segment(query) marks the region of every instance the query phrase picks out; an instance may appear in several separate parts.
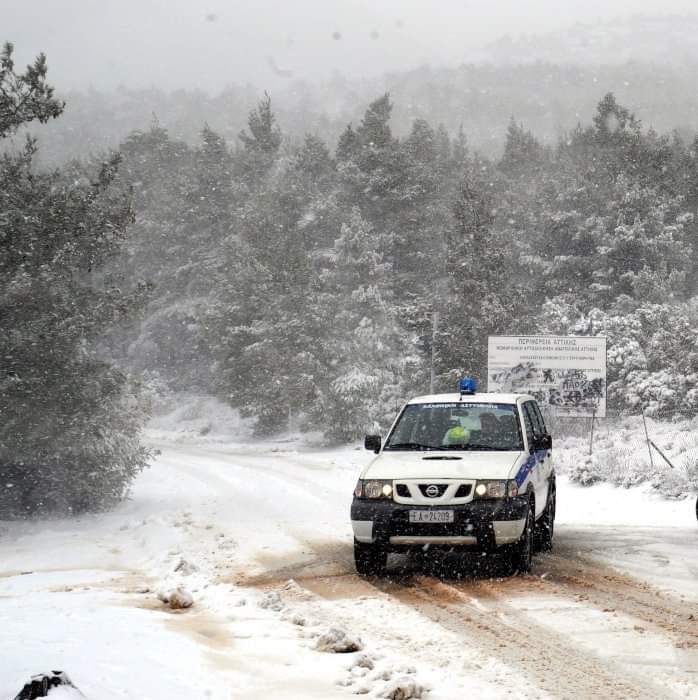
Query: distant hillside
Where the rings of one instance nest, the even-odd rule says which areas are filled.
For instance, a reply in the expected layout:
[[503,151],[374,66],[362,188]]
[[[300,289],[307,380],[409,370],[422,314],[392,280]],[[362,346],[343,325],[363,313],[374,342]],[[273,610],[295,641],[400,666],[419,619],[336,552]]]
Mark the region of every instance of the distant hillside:
[[[695,89],[695,75],[698,64],[698,18],[680,17],[657,19],[638,17],[619,23],[575,26],[563,33],[498,41],[480,56],[481,62],[450,68],[424,68],[363,81],[337,77],[321,85],[290,81],[285,89],[272,92],[273,106],[282,129],[289,140],[298,141],[307,131],[319,135],[333,147],[341,130],[350,122],[357,123],[369,101],[388,90],[394,100],[393,129],[404,135],[415,118],[424,118],[433,124],[442,123],[453,133],[462,125],[472,147],[494,157],[499,154],[509,119],[512,115],[545,142],[552,143],[580,122],[588,122],[599,99],[610,90],[647,125],[663,133],[677,129],[689,136],[698,128],[698,93]],[[63,95],[69,104],[62,119],[37,131],[47,135],[45,157],[51,163],[117,145],[132,129],[147,129],[155,117],[174,136],[193,143],[206,122],[233,144],[264,91],[264,86],[232,86],[215,96],[195,91],[130,90],[126,88],[107,93],[95,91]]]
[[609,65],[637,61],[662,65],[682,66],[687,63],[694,64],[698,61],[698,16],[682,15],[660,17],[637,15],[626,19],[592,24],[576,24],[561,32],[527,35],[516,37],[506,36],[491,44],[477,56],[477,60],[507,65],[540,61],[581,65]]

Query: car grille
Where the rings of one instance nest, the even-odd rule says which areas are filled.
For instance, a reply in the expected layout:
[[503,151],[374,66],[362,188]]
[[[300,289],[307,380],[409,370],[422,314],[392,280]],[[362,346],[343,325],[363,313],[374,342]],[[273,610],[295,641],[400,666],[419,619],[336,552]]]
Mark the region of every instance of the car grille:
[[[407,499],[412,500],[420,497],[429,501],[434,501],[444,497],[453,482],[449,483],[442,483],[428,482],[416,483],[410,480],[410,483],[396,483],[394,487],[396,497],[400,499]],[[467,499],[472,495],[473,485],[470,483],[460,483],[451,494],[449,498],[456,499]],[[430,487],[436,487],[436,492],[431,495],[427,492]]]
[[[448,484],[419,484],[419,488],[423,496],[433,498],[441,497],[447,489]],[[436,486],[438,493],[432,495],[427,492],[428,488]]]
[[471,484],[461,484],[455,494],[455,498],[465,498],[469,496],[471,492],[472,486]]

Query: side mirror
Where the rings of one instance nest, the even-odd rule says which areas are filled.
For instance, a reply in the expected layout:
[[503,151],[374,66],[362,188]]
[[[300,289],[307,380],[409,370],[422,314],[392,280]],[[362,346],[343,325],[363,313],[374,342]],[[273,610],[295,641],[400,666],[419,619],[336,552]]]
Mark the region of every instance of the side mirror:
[[535,451],[542,450],[552,450],[552,439],[551,435],[547,434],[541,435],[534,435],[532,446]]
[[366,435],[364,441],[364,445],[365,449],[374,451],[375,453],[379,452],[381,448],[381,444],[382,440],[380,435]]

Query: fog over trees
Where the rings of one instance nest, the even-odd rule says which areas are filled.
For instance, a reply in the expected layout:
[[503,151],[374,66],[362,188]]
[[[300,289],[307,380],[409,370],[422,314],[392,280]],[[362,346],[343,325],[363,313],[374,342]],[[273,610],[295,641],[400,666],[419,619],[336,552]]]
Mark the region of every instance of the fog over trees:
[[[332,442],[354,440],[367,431],[384,430],[405,397],[428,391],[433,370],[437,389],[450,389],[464,373],[485,379],[488,334],[579,334],[607,336],[609,406],[620,411],[645,410],[661,417],[698,411],[698,221],[697,99],[690,85],[694,68],[643,63],[472,65],[449,69],[422,69],[364,81],[337,78],[312,86],[300,83],[268,93],[252,87],[230,87],[218,94],[125,89],[54,94],[46,82],[46,62],[42,56],[23,73],[16,71],[8,45],[1,59],[0,275],[0,511],[19,513],[58,508],[78,510],[108,506],[126,493],[130,480],[149,460],[138,436],[150,406],[182,392],[214,395],[255,420],[257,434],[313,429]],[[27,126],[41,141],[24,140]]]
[[[323,431],[330,438],[353,439],[371,427],[384,427],[405,395],[427,389],[434,340],[438,388],[449,388],[464,372],[485,378],[487,335],[507,333],[603,334],[610,342],[609,390],[615,408],[631,408],[641,403],[657,414],[696,410],[694,351],[696,143],[648,129],[608,92],[587,120],[550,148],[541,144],[530,129],[511,118],[499,160],[486,158],[469,149],[466,136],[417,119],[407,135],[398,139],[391,129],[392,98],[386,94],[369,103],[361,120],[346,126],[334,149],[312,134],[296,145],[285,142],[269,95],[250,113],[248,126],[230,146],[206,125],[195,147],[172,138],[158,123],[122,143],[122,176],[133,184],[136,216],[121,274],[155,282],[147,319],[127,332],[120,330],[111,346],[122,362],[175,391],[211,391],[256,419],[260,433],[294,427]],[[433,339],[431,326],[435,311],[442,320]]]

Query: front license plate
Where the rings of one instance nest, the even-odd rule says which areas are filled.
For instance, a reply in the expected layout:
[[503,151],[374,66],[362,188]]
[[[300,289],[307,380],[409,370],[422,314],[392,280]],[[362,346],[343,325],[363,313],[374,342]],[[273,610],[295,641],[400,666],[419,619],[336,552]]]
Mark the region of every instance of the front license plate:
[[454,523],[454,510],[409,510],[409,523]]

